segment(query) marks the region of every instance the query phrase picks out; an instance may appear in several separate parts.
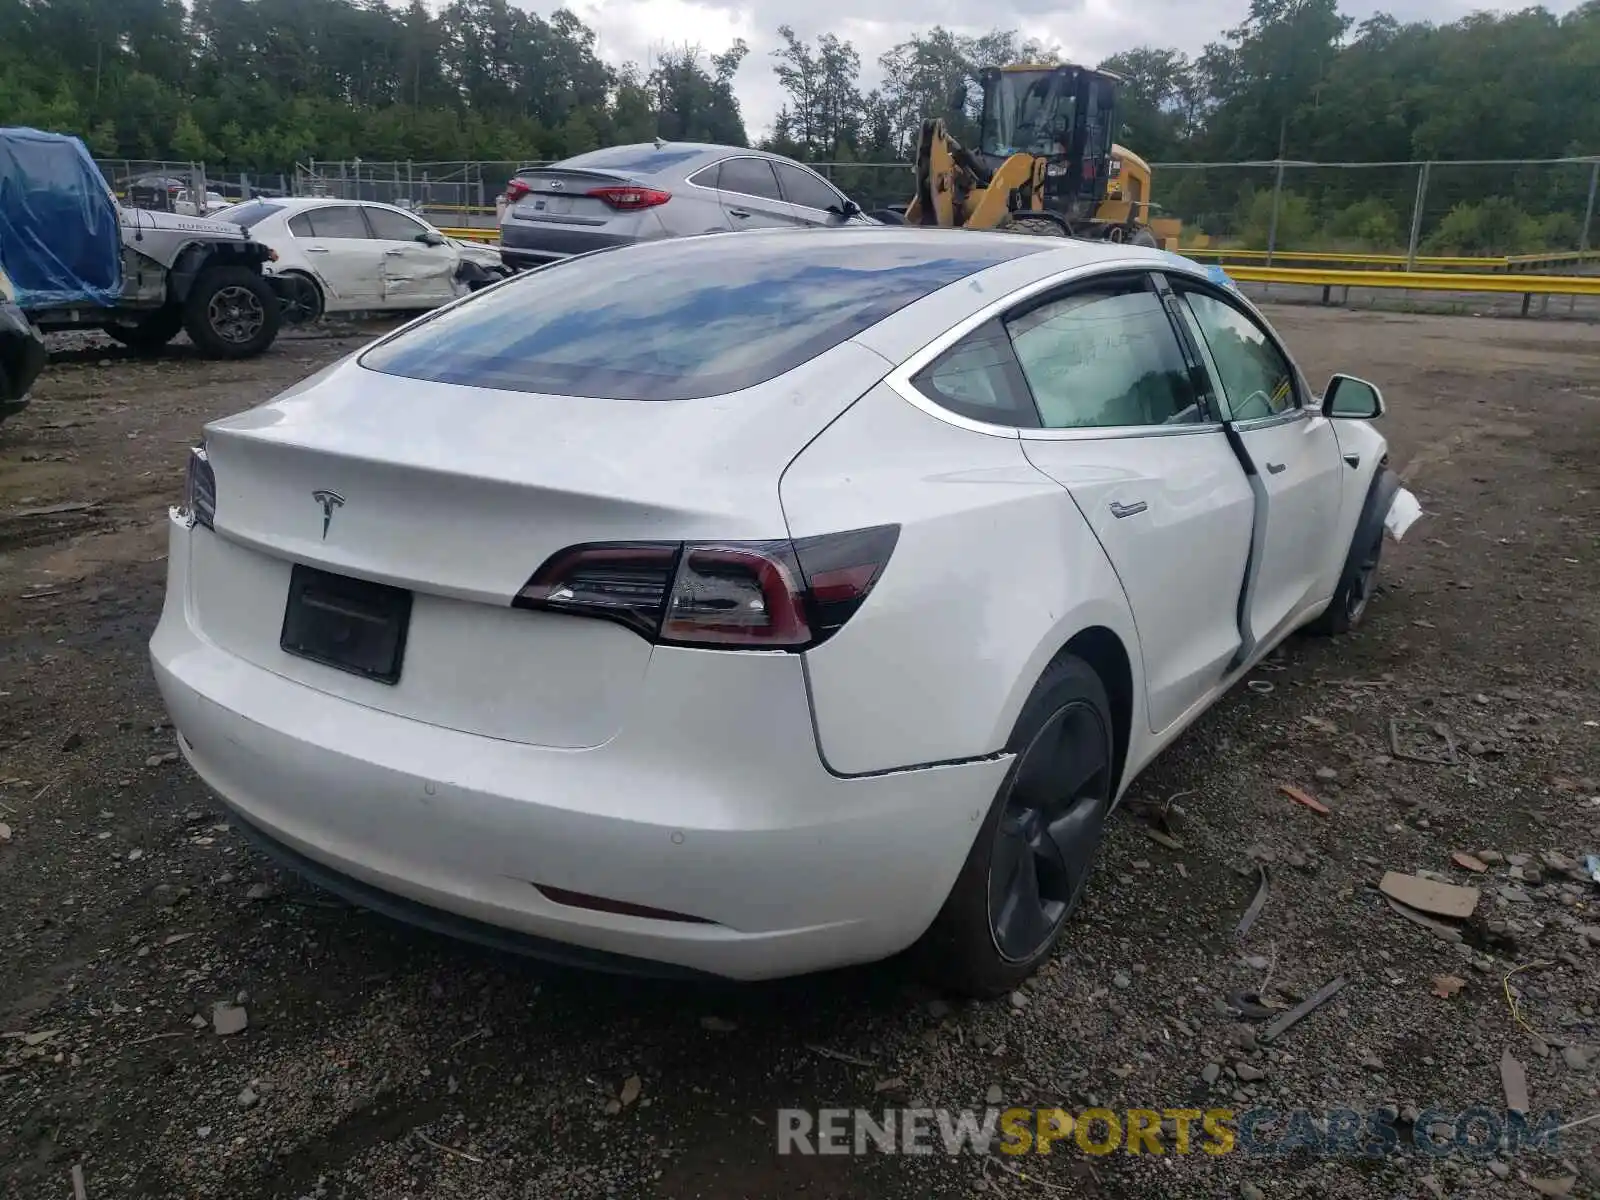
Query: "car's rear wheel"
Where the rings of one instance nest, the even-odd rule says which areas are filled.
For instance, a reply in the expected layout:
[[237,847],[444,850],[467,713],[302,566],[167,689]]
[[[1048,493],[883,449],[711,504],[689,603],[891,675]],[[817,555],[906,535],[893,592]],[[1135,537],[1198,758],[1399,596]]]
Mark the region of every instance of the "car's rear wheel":
[[230,359],[249,357],[264,351],[276,337],[281,319],[281,302],[265,279],[255,271],[243,266],[215,266],[204,271],[196,281],[185,303],[183,325],[192,340],[207,356]]
[[152,354],[167,345],[183,328],[183,310],[175,305],[169,304],[145,315],[136,323],[107,326],[105,332],[113,339],[139,354]]
[[1016,756],[946,903],[918,948],[933,981],[956,992],[983,997],[995,997],[1015,988],[1048,958],[1082,897],[1103,833],[1114,779],[1113,720],[1105,687],[1093,669],[1079,658],[1065,654],[1050,666],[1025,704],[1006,748]]

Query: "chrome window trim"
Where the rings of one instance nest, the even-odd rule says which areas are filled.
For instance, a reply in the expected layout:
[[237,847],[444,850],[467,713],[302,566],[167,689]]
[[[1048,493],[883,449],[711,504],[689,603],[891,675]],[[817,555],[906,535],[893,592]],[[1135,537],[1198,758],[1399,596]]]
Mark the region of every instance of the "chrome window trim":
[[[1221,431],[1222,423],[1169,426],[1149,426],[1058,429],[1027,428],[983,422],[955,414],[925,395],[912,382],[914,376],[955,344],[988,321],[1045,292],[1067,285],[1091,281],[1099,276],[1126,273],[1129,269],[1149,273],[1172,270],[1144,259],[1116,259],[1077,265],[1028,283],[981,307],[925,344],[885,376],[884,382],[899,396],[914,407],[957,428],[988,435],[1020,440],[1092,440],[1153,436],[1164,436]],[[1200,278],[1200,273],[1179,271]],[[967,283],[978,276],[960,282]]]
[[1264,417],[1234,422],[1234,428],[1241,433],[1276,427],[1298,421],[1309,420],[1312,414],[1310,409],[1296,406],[1284,412]]

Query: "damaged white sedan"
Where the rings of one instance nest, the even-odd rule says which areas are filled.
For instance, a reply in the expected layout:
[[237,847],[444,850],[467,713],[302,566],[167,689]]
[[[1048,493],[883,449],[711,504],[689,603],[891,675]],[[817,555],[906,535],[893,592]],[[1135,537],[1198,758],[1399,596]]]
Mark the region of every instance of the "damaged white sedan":
[[760,979],[882,958],[916,945],[940,983],[977,995],[1004,994],[1048,959],[1081,898],[1112,806],[1156,755],[1295,629],[1346,632],[1368,611],[1385,530],[1402,537],[1418,509],[1388,466],[1378,389],[1344,374],[1316,393],[1260,311],[1197,266],[1150,249],[1000,233],[867,227],[674,238],[556,263],[424,318],[250,411],[209,424],[190,461],[187,501],[172,512],[167,601],[150,650],[185,759],[225,803],[234,826],[284,863],[359,903],[463,937],[591,966]]
[[325,198],[264,198],[243,202],[216,214],[217,218],[242,226],[251,238],[270,247],[278,257],[266,266],[285,298],[285,320],[298,325],[331,313],[426,310],[439,307],[509,274],[494,247],[473,245],[448,237],[415,215],[393,205]]

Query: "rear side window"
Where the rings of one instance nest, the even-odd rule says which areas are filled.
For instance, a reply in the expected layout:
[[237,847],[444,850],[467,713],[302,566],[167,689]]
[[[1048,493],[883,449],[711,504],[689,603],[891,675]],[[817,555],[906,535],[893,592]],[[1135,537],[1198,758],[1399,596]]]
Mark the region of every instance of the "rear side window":
[[992,319],[951,347],[911,380],[918,390],[951,412],[980,422],[1009,427],[1036,427],[1039,422],[1025,383],[1022,378],[1004,324]]
[[1000,239],[977,244],[957,237],[940,246],[897,238],[867,240],[799,231],[656,243],[585,256],[531,273],[427,319],[371,349],[360,360],[369,369],[410,378],[507,390],[647,401],[705,397],[752,387],[793,369],[927,294],[1031,248],[1024,237],[1015,252]]

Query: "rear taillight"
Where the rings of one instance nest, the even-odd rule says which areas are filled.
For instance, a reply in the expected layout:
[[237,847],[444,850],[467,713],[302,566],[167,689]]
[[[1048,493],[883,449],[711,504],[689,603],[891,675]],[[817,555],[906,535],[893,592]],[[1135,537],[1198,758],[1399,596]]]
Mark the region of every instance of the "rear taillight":
[[870,594],[897,543],[899,526],[880,526],[837,534],[790,540],[675,543],[653,542],[585,544],[560,551],[540,567],[512,601],[516,607],[602,618],[622,623],[653,642],[708,648],[802,650],[819,645],[844,625]]
[[191,448],[186,472],[183,508],[194,520],[208,528],[213,528],[216,505],[216,486],[214,473],[204,444]]
[[588,190],[585,194],[590,197],[601,199],[613,208],[623,211],[633,211],[666,204],[671,198],[671,193],[663,190],[629,185],[607,185]]
[[508,182],[505,194],[506,199],[508,203],[516,203],[532,191],[531,184],[519,178],[513,178]]

